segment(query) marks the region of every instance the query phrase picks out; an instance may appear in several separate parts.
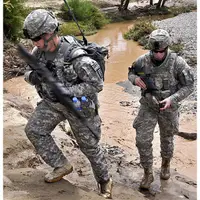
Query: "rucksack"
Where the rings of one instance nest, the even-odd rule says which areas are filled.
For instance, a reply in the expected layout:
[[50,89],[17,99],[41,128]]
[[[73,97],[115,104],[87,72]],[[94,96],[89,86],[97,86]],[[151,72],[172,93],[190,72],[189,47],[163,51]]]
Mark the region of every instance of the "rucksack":
[[84,41],[78,39],[72,36],[64,36],[65,41],[66,41],[71,44],[74,49],[75,47],[80,49],[80,48],[86,51],[87,52],[86,54],[82,54],[75,57],[70,58],[69,56],[68,61],[68,62],[72,62],[74,60],[79,57],[85,56],[89,56],[90,57],[98,63],[101,69],[103,77],[103,81],[104,80],[105,72],[105,57],[109,58],[108,57],[108,49],[106,47],[102,46],[99,45],[93,42],[91,42],[86,45],[85,46]]

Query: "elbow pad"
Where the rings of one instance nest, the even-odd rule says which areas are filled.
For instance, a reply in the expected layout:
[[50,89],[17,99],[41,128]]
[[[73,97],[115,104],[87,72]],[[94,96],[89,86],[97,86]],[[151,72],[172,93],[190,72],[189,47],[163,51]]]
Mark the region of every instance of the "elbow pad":
[[194,83],[194,76],[191,70],[187,69],[184,69],[180,75],[180,81],[182,85],[187,85],[185,86],[190,85]]

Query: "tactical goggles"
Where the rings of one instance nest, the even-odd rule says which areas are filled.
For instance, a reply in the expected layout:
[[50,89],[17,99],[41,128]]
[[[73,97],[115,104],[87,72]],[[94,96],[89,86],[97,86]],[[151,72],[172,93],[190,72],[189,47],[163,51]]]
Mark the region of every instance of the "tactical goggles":
[[30,39],[35,42],[36,42],[42,39],[42,37],[44,34],[41,35],[34,38],[31,38],[31,37],[28,32],[27,29],[23,29],[23,33],[25,37],[25,38]]

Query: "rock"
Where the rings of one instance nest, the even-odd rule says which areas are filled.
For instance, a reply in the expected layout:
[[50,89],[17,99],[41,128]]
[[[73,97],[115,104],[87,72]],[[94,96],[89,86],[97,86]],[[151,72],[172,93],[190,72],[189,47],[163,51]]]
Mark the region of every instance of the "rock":
[[3,177],[3,183],[4,187],[11,187],[12,183],[12,182],[8,177],[4,176]]
[[10,107],[12,107],[20,111],[21,115],[26,118],[28,119],[33,111],[34,109],[33,107],[30,103],[30,102],[18,96],[15,96],[9,93],[5,93],[7,94],[4,94],[4,111],[8,109]]
[[132,102],[124,101],[120,101],[119,104],[120,102],[120,106],[126,107],[127,106],[132,106],[134,104]]

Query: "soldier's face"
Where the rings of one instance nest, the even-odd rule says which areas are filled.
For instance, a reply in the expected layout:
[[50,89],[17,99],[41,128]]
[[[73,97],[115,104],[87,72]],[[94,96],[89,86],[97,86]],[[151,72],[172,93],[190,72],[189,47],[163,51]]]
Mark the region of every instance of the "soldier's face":
[[40,39],[36,40],[35,37],[32,41],[34,46],[36,46],[40,49],[44,47],[44,42],[43,37],[42,39],[39,35]]
[[46,34],[42,34],[44,35],[41,35],[35,38],[31,39],[33,43],[33,45],[39,48],[39,49],[43,49],[44,47],[44,39],[46,38]]
[[[44,34],[40,36],[39,36],[36,38],[32,39],[32,41],[35,47],[36,45],[40,50],[44,51],[48,51],[52,49],[53,43],[53,41],[52,40],[48,41],[48,40],[51,36],[51,34]],[[47,42],[47,46],[45,46],[45,39]]]
[[158,51],[154,50],[152,50],[154,59],[158,61],[162,61],[166,56],[167,50],[167,48],[159,50]]

